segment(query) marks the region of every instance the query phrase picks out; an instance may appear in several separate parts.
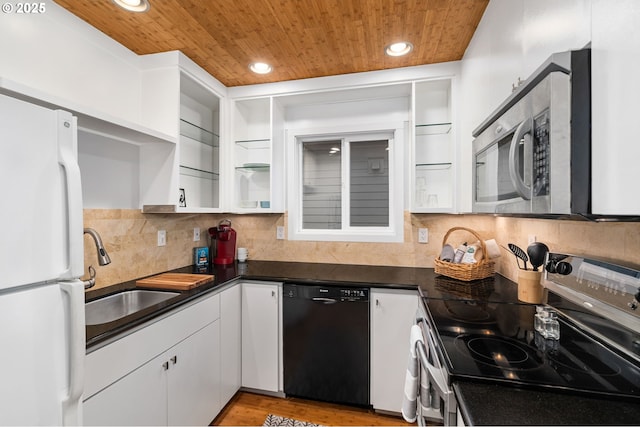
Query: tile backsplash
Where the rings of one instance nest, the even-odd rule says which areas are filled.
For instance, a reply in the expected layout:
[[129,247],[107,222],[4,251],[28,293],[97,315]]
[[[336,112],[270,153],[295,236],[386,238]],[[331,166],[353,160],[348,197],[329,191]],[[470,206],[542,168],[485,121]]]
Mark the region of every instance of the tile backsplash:
[[[217,225],[221,219],[230,219],[237,234],[237,246],[248,248],[250,259],[263,260],[352,264],[432,267],[434,258],[439,254],[445,235],[450,228],[460,226],[474,230],[483,239],[495,238],[500,245],[505,247],[510,241],[526,249],[529,236],[546,243],[552,251],[599,255],[640,264],[640,223],[595,223],[575,221],[510,218],[481,215],[405,214],[404,243],[317,242],[276,240],[276,226],[286,226],[287,214],[233,215],[201,214],[143,214],[139,210],[97,209],[84,209],[84,226],[97,229],[112,260],[110,265],[98,267],[95,247],[89,236],[85,236],[85,266],[93,265],[97,271],[96,288],[102,287],[192,264],[192,247],[208,245],[208,228]],[[517,266],[514,257],[505,249],[501,249],[503,255],[496,260],[496,270],[513,280],[517,275]],[[475,237],[463,231],[454,231],[448,237],[447,242],[456,245],[466,241],[476,241]],[[157,247],[157,230],[167,230],[167,246]],[[429,232],[428,244],[418,243],[418,228],[427,228]],[[201,241],[193,242],[193,230],[196,226],[201,229]]]
[[[495,217],[495,224],[496,240],[505,246],[510,242],[516,244],[526,250],[529,236],[535,236],[537,240],[545,243],[551,251],[580,255],[587,255],[612,259],[640,265],[640,222],[597,222],[581,221],[529,219],[505,217]],[[513,280],[517,277],[517,267],[515,257],[503,249],[502,263],[500,271],[503,275]]]

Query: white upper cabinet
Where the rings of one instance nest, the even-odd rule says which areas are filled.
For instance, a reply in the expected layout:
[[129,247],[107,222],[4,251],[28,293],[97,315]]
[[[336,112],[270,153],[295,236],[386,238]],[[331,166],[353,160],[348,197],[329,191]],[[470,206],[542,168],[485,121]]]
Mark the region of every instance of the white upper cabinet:
[[640,93],[640,82],[637,77],[640,71],[640,2],[632,0],[614,1],[593,0],[592,59],[592,213],[604,215],[640,215],[640,199],[635,191],[629,191],[635,184],[640,147],[636,140],[634,123],[638,121],[638,93]]
[[233,133],[231,150],[233,169],[234,190],[231,199],[231,210],[235,212],[284,212],[284,169],[285,171],[283,144],[283,114],[275,100],[271,97],[260,98],[231,100],[233,106],[231,112]]
[[146,60],[142,87],[143,99],[143,120],[150,126],[161,129],[176,136],[177,141],[174,145],[164,144],[146,144],[140,148],[140,202],[145,212],[220,212],[222,208],[221,181],[221,137],[225,88],[182,54],[178,52],[169,52],[164,54],[150,55]]
[[456,149],[451,105],[452,99],[452,80],[448,78],[425,81],[421,81],[413,83],[413,101],[414,125],[413,146],[410,169],[412,174],[411,183],[411,212],[454,212],[455,200],[455,161]]
[[[456,95],[456,79],[459,74],[459,62],[439,64],[260,85],[229,88],[232,135],[232,159],[234,182],[231,209],[235,212],[283,212],[287,207],[291,218],[295,213],[291,206],[297,206],[300,189],[294,185],[299,179],[300,171],[296,163],[296,142],[299,138],[316,137],[368,131],[395,131],[397,146],[389,160],[400,159],[402,172],[401,177],[393,181],[394,204],[418,212],[452,212],[456,210],[457,160],[458,154],[455,119],[456,115],[452,100]],[[419,205],[415,184],[424,182],[424,201]],[[434,126],[441,123],[449,123],[444,126]]]
[[179,174],[179,195],[178,206],[181,210],[216,209],[220,207],[220,100],[218,96],[181,72],[180,83],[180,101]]
[[45,14],[24,14],[0,13],[0,78],[20,83],[41,93],[50,95],[47,100],[67,110],[87,112],[92,116],[139,126],[140,106],[140,78],[137,55],[52,1],[40,3],[46,6]]

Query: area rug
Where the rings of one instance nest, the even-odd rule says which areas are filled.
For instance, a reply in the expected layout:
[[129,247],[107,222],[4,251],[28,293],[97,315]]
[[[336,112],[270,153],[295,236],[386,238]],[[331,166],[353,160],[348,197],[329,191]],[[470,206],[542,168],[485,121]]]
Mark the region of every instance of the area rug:
[[263,424],[263,427],[289,426],[319,427],[323,427],[319,425],[312,423],[297,420],[290,418],[269,414],[266,418]]

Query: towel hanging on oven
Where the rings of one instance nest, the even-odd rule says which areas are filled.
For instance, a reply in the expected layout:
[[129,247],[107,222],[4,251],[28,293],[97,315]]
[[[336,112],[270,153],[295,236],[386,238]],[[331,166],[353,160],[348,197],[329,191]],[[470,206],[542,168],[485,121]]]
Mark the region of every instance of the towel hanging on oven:
[[418,403],[424,408],[430,408],[430,397],[428,377],[421,363],[419,363],[419,357],[416,348],[419,342],[424,345],[421,328],[417,324],[412,326],[410,333],[410,340],[408,364],[405,378],[404,393],[401,412],[405,420],[412,423],[416,421],[418,414]]

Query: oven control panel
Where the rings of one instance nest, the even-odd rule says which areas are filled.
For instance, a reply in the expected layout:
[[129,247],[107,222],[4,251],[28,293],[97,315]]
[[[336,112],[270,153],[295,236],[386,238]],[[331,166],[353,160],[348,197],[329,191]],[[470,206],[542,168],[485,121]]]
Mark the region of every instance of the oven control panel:
[[547,258],[547,262],[545,266],[546,274],[546,280],[555,284],[585,295],[595,300],[606,304],[618,310],[640,317],[640,267],[624,266],[608,261],[564,254],[550,253]]

